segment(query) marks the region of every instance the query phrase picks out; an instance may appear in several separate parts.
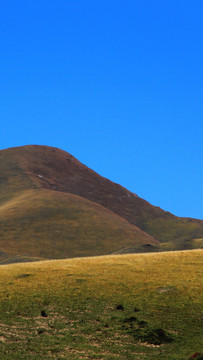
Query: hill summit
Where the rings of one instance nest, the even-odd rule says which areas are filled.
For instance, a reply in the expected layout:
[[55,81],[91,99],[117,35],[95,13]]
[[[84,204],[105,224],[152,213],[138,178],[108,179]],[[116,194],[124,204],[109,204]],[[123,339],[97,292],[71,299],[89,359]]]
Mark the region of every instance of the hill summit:
[[62,150],[47,146],[32,145],[0,150],[0,258],[2,262],[21,261],[32,259],[45,259],[101,255],[115,253],[122,253],[167,250],[172,250],[201,247],[203,235],[203,221],[195,219],[177,217],[153,205],[119,185],[101,176],[81,163],[70,154]]

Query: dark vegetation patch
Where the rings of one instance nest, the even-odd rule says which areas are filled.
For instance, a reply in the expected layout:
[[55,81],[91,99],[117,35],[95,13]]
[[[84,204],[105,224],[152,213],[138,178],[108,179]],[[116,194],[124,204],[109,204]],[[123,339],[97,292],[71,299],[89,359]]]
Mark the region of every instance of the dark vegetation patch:
[[19,274],[21,275],[16,276],[16,279],[23,279],[31,276],[33,274],[25,273],[23,274]]
[[48,316],[45,310],[41,310],[41,316],[44,317],[48,317]]
[[140,327],[144,327],[147,326],[147,322],[143,320],[139,321],[138,322],[138,323]]
[[166,331],[162,328],[157,328],[150,325],[150,324],[143,320],[138,320],[135,316],[131,316],[123,319],[122,322],[123,323],[122,328],[124,330],[128,333],[132,335],[135,340],[148,343],[148,344],[159,345],[170,343],[174,341],[174,336],[172,336]]
[[128,318],[126,318],[122,321],[125,323],[132,323],[137,321],[137,318],[133,316],[132,316]]
[[116,306],[116,310],[123,311],[124,311],[124,306],[121,304],[120,304]]
[[86,281],[86,279],[79,278],[75,280],[77,284],[78,283],[82,283]]
[[147,329],[136,336],[135,334],[135,338],[139,338],[138,339],[148,343],[150,344],[159,345],[170,343],[174,341],[173,337],[167,333],[164,329],[160,328],[154,328],[150,329]]
[[197,352],[193,354],[189,359],[190,360],[194,360],[192,359],[199,360],[203,360],[203,353],[202,353]]

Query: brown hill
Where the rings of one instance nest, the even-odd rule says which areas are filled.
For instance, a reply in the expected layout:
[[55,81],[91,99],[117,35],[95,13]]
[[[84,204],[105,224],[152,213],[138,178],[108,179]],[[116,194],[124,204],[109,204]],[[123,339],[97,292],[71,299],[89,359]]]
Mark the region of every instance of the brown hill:
[[[73,157],[60,150],[47,147],[35,146],[27,146],[0,151],[0,258],[4,263],[6,258],[13,261],[26,261],[28,257],[41,258],[59,258],[108,254],[129,246],[133,246],[137,249],[144,244],[150,244],[152,248],[157,246],[158,242],[154,238],[112,211],[95,202],[76,194],[77,184],[77,169],[79,178],[81,169],[86,170],[85,166],[76,161]],[[74,183],[76,177],[75,191],[68,190],[68,183]],[[87,169],[90,179],[92,171]],[[72,160],[75,166],[69,165]],[[67,158],[74,159],[67,162]],[[85,180],[88,182],[88,175]],[[84,183],[83,192],[85,187]]]
[[1,251],[13,256],[17,254],[45,258],[60,258],[109,254],[126,246],[137,246],[145,244],[157,245],[157,242],[149,235],[143,232],[138,228],[112,212],[97,204],[73,194],[47,190],[30,190],[9,201],[0,207],[0,212],[1,234],[0,241]]
[[0,243],[0,251],[14,255],[18,254],[38,257],[53,258],[104,254],[121,251],[145,251],[150,248],[147,244],[158,246],[158,241],[163,243],[162,248],[180,249],[193,247],[194,239],[203,238],[203,221],[177,217],[150,204],[121,186],[102,177],[81,163],[67,152],[52,147],[42,146],[24,146],[0,151],[0,222],[1,226]]

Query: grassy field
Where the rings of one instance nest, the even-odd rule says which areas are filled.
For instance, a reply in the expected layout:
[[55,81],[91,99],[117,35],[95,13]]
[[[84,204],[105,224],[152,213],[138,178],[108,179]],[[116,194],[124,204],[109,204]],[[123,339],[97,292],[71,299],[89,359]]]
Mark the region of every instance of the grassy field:
[[188,360],[194,353],[203,351],[203,330],[202,326],[203,294],[203,250],[192,250],[194,251],[113,256],[46,261],[40,262],[9,265],[0,266],[0,359],[31,359],[35,360],[48,359],[101,359],[108,360],[135,359]]

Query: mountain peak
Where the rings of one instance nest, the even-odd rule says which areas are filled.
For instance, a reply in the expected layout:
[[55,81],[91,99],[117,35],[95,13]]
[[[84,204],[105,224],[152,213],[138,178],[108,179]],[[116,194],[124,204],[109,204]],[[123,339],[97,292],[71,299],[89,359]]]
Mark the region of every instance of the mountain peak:
[[[163,247],[182,248],[193,246],[192,241],[199,238],[203,237],[203,221],[191,219],[179,218],[159,208],[152,205],[145,200],[121,186],[101,176],[87,167],[70,154],[60,149],[43,145],[27,145],[0,151],[0,166],[1,176],[0,199],[0,220],[8,233],[2,232],[3,239],[12,234],[17,240],[13,242],[11,248],[16,248],[18,241],[21,248],[20,253],[24,255],[48,257],[59,257],[95,255],[121,251],[129,248],[131,252],[140,250],[138,245],[148,244],[152,245],[152,249],[148,245],[141,248],[155,250],[159,246],[159,242],[163,243]],[[39,238],[41,251],[34,251],[30,239],[36,244]],[[3,246],[4,240],[0,239],[0,245],[4,252],[8,252],[8,247]],[[44,250],[44,244],[50,245],[52,241],[52,251]],[[21,238],[25,239],[22,246]],[[61,246],[61,253],[57,248]],[[28,229],[26,224],[30,224]],[[16,255],[16,250],[12,253]]]

